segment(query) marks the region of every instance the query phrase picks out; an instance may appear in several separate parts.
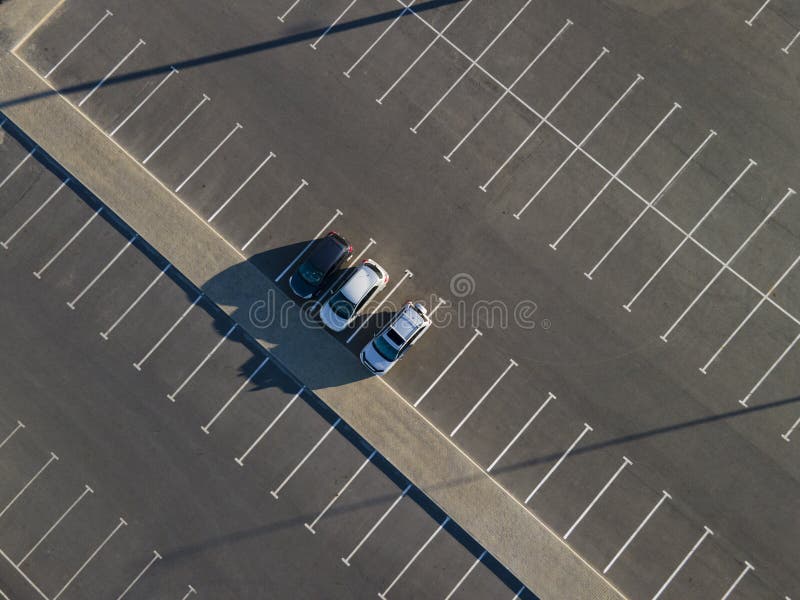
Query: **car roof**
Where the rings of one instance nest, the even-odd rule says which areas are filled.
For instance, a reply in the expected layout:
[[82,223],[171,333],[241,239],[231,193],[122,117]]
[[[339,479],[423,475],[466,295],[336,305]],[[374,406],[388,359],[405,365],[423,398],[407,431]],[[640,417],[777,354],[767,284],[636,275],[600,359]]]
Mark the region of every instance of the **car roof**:
[[326,271],[335,264],[348,249],[348,245],[342,245],[340,236],[334,234],[330,234],[319,241],[308,256],[307,261],[312,263],[313,265],[321,270]]
[[412,335],[427,322],[412,305],[407,304],[398,315],[392,327],[404,340],[408,340]]
[[362,263],[348,279],[339,291],[351,301],[356,303],[371,289],[381,280],[378,275],[373,269]]

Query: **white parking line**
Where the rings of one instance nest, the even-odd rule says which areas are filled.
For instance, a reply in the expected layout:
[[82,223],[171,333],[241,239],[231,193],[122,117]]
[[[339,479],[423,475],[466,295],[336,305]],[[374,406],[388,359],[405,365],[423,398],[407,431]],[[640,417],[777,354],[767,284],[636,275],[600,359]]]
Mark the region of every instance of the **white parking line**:
[[755,569],[748,561],[744,561],[745,567],[726,592],[722,597],[721,600],[727,600],[731,594],[739,584],[748,572]]
[[611,177],[609,177],[600,189],[589,202],[570,223],[566,228],[553,243],[549,244],[553,250],[557,250],[558,245],[590,209],[600,197],[630,163],[661,128],[672,115],[677,110],[681,109],[681,105],[676,102],[657,124],[639,144],[614,173]]
[[118,531],[122,526],[127,526],[127,522],[121,516],[118,523],[114,528],[84,562],[79,568],[51,600],[57,600],[66,590],[87,566]]
[[604,494],[625,468],[633,463],[627,457],[623,456],[623,462],[617,470],[606,483],[588,505],[564,535],[563,539],[567,540],[574,530],[582,521],[597,502]]
[[786,46],[781,49],[782,52],[788,55],[791,48],[794,44],[800,37],[800,31],[798,31],[792,38]]
[[34,146],[21,160],[5,177],[0,183],[0,188],[2,188],[13,176],[34,154],[38,150],[38,146]]
[[[381,105],[385,99],[391,92],[408,74],[416,65],[428,52],[444,34],[449,28],[469,6],[473,0],[468,0],[460,9],[436,35],[429,43],[416,57],[401,74],[376,101]],[[410,4],[406,6],[410,11]]]
[[511,358],[508,365],[499,376],[490,386],[486,391],[451,432],[449,437],[453,437],[479,407],[500,382],[514,366],[518,366],[518,363]]
[[476,560],[472,564],[465,573],[448,594],[445,598],[445,600],[450,600],[463,583],[474,570],[481,562],[487,553],[485,549]]
[[238,121],[233,128],[213,149],[195,168],[174,190],[177,194],[185,185],[218,151],[238,130],[244,128]]
[[247,177],[234,191],[215,211],[208,219],[207,222],[211,223],[214,219],[238,194],[265,165],[269,161],[277,156],[271,150],[266,157]]
[[660,507],[666,500],[672,498],[668,492],[662,490],[662,496],[637,527],[609,562],[603,570],[603,574],[606,574],[611,568],[622,554],[638,535]]
[[160,81],[130,113],[109,133],[109,137],[113,137],[118,132],[120,128],[124,126],[167,81],[171,76],[179,72],[174,66],[171,66],[169,72]]
[[63,188],[69,183],[71,179],[68,176],[47,198],[31,215],[26,218],[23,222],[4,242],[0,242],[0,246],[7,250],[12,240],[37,216]]
[[543,191],[588,141],[614,111],[639,83],[645,79],[642,75],[637,74],[634,80],[606,111],[603,115],[570,152],[527,201],[513,216],[519,220],[521,216]]
[[133,54],[140,46],[145,45],[145,42],[141,39],[139,39],[132,49],[92,88],[77,105],[78,107],[82,107],[85,102],[119,69]]
[[146,165],[151,158],[180,130],[183,126],[205,103],[211,101],[210,97],[203,93],[201,101],[173,128],[173,129],[147,156],[142,162],[142,165]]
[[140,371],[143,364],[167,338],[196,305],[200,302],[204,295],[203,293],[200,293],[191,305],[189,305],[185,310],[154,345],[138,362],[134,362],[133,365],[136,370]]
[[704,295],[732,263],[764,226],[768,222],[787,199],[795,193],[794,189],[789,188],[787,192],[759,223],[733,253],[728,259],[718,270],[701,291],[694,298],[670,327],[660,337],[664,342],[668,342],[668,337],[671,333]]
[[366,57],[383,38],[396,24],[410,9],[417,0],[411,0],[408,5],[404,7],[390,23],[381,33],[358,58],[343,74],[350,79],[352,70]]
[[524,433],[533,422],[549,403],[552,400],[557,396],[549,392],[547,397],[544,401],[529,419],[506,446],[502,450],[495,459],[487,468],[487,473],[490,473],[497,464],[509,450],[513,445]]
[[370,537],[379,526],[394,509],[399,503],[408,493],[412,487],[412,484],[408,484],[399,496],[398,496],[359,542],[347,557],[342,557],[341,559],[344,564],[349,567],[352,559],[357,552]]
[[153,565],[154,563],[162,558],[158,552],[154,550],[153,552],[153,556],[150,560],[146,565],[138,574],[133,580],[117,598],[116,600],[121,600],[130,590]]
[[706,526],[704,526],[704,531],[702,535],[692,548],[687,554],[653,597],[652,600],[657,600],[679,572],[685,565],[707,536],[713,535],[713,531]]
[[[709,367],[715,361],[730,342],[749,321],[752,317],[764,303],[765,297],[759,298],[759,300],[745,317],[741,321],[734,330],[699,370],[706,375]],[[772,294],[800,261],[800,254],[795,259],[766,293],[767,297]]]
[[309,185],[305,179],[301,179],[301,183],[297,187],[272,214],[267,220],[252,236],[241,248],[241,251],[245,251],[250,244],[260,235],[275,218],[292,200],[303,188]]
[[790,442],[790,438],[792,434],[800,425],[800,416],[793,424],[787,431],[787,432],[780,435],[786,442]]
[[299,4],[300,0],[294,0],[294,1],[284,13],[283,15],[277,17],[281,22],[285,22],[285,18],[290,14],[295,7]]
[[[444,157],[447,162],[451,162],[452,156],[472,135],[504,100],[514,88],[535,65],[539,60],[560,37],[573,23],[571,20],[567,19],[565,23],[561,28],[528,64],[494,102],[472,126],[467,132],[453,147]],[[477,63],[471,63],[469,69]]]
[[475,329],[473,335],[463,348],[461,349],[423,393],[420,396],[415,402],[413,406],[417,407],[422,401],[439,382],[477,338],[483,335],[478,329]]
[[341,421],[341,418],[337,418],[333,424],[329,427],[321,437],[301,460],[279,485],[273,490],[270,493],[276,501],[279,497],[279,494],[282,489],[290,480],[302,466],[314,453],[325,440],[336,428]]
[[431,107],[410,130],[416,134],[418,129],[459,84],[470,73],[473,68],[484,56],[523,13],[533,0],[526,0],[523,4],[505,25],[488,43],[481,51],[470,63],[467,67]]
[[171,267],[169,262],[147,286],[139,295],[112,324],[106,331],[100,333],[100,335],[104,340],[108,340],[108,336],[140,301]]
[[173,402],[175,402],[177,396],[180,392],[191,380],[216,352],[229,337],[233,332],[237,328],[238,324],[234,323],[225,334],[213,347],[192,371],[183,381],[173,393],[168,393],[167,398]]
[[210,434],[210,428],[214,423],[225,411],[229,406],[262,369],[270,359],[268,355],[254,370],[226,402],[222,406],[206,425],[200,427],[206,434]]
[[25,428],[25,426],[22,422],[18,420],[16,425],[12,431],[8,434],[6,436],[0,443],[0,448],[3,448],[10,439],[21,429]]
[[78,294],[73,300],[67,302],[67,305],[70,309],[75,310],[75,305],[94,285],[102,276],[121,256],[136,240],[138,238],[138,234],[134,234],[101,270]]
[[45,595],[32,579],[17,566],[13,562],[4,551],[0,548],[0,556],[10,564],[11,564],[16,572],[36,591],[43,600],[50,600],[47,595]]
[[197,593],[194,587],[190,585],[188,585],[188,589],[187,593],[183,596],[181,600],[187,600],[192,594],[196,594]]
[[744,22],[749,26],[752,27],[753,23],[759,16],[766,7],[770,4],[771,0],[766,0],[755,13],[748,19]]
[[[348,270],[343,270],[342,272],[324,292],[320,296],[311,307],[311,310],[316,310],[322,303],[329,293],[331,293],[347,274]],[[368,251],[371,246],[377,243],[373,238],[369,238],[369,242],[356,257],[352,260],[352,264],[358,264],[363,255]]]
[[33,274],[37,279],[41,279],[43,273],[77,238],[89,225],[103,210],[102,206],[95,211],[73,235],[38,271],[34,271]]
[[743,406],[747,406],[748,401],[763,383],[794,347],[800,339],[800,332],[797,335],[772,364],[746,395],[744,398],[739,401]]
[[406,279],[413,277],[413,273],[410,270],[406,269],[402,277],[384,297],[381,301],[375,308],[360,324],[351,334],[345,342],[349,344],[361,330],[365,328],[372,318],[389,299],[392,295]]
[[749,158],[747,165],[739,174],[736,178],[717,199],[697,222],[690,231],[686,233],[680,242],[644,284],[623,307],[626,311],[631,312],[631,306],[681,249],[688,239],[689,240],[713,211],[728,195],[731,191],[751,168],[758,163]]
[[516,156],[521,150],[547,121],[572,92],[594,68],[598,63],[609,51],[605,46],[594,60],[581,74],[555,103],[539,122],[528,134],[523,140],[508,156],[494,172],[484,184],[478,187],[486,193],[487,188],[500,173]]
[[313,534],[317,533],[314,528],[317,524],[356,478],[371,461],[377,452],[374,449],[369,456],[364,461],[323,509],[314,519],[311,523],[304,523],[305,527]]
[[83,35],[77,43],[44,75],[43,79],[48,79],[51,74],[86,40],[108,17],[113,16],[111,11],[106,9],[105,14],[89,29],[87,33]]
[[339,14],[336,18],[323,32],[310,46],[312,49],[316,50],[319,43],[339,22],[346,14],[355,4],[358,0],[351,0],[350,4]]
[[234,459],[237,464],[243,468],[244,460],[263,439],[268,434],[271,429],[288,410],[297,399],[305,390],[305,386],[302,386],[283,408],[241,456]]
[[46,462],[21,489],[8,503],[0,512],[0,517],[2,517],[14,504],[23,494],[38,478],[53,461],[59,460],[55,453],[51,452],[49,458]]
[[711,139],[718,134],[713,130],[710,130],[707,136],[702,142],[687,158],[680,167],[667,181],[641,210],[619,237],[614,242],[597,262],[589,271],[584,273],[588,279],[592,279],[595,272],[605,261],[608,257],[627,236],[647,213],[650,208],[659,201],[666,191],[671,187],[674,182],[705,147]]
[[524,504],[527,504],[531,499],[541,488],[544,484],[553,474],[561,464],[565,460],[580,441],[587,433],[593,430],[591,426],[584,422],[584,428],[573,442],[565,451],[555,464],[550,469],[525,499]]
[[525,591],[526,587],[523,585],[517,592],[513,598],[511,599],[514,600],[518,600],[521,596],[524,591]]
[[16,564],[17,567],[20,567],[44,541],[49,535],[75,507],[88,493],[94,493],[91,487],[85,484],[84,490],[47,530],[42,536],[29,550]]
[[378,594],[379,598],[386,600],[386,596],[389,592],[416,560],[426,548],[438,535],[450,521],[450,517],[448,515],[431,535],[416,552],[395,578],[383,592]]
[[331,225],[339,216],[344,214],[337,208],[333,216],[308,243],[277,277],[275,280],[276,283],[280,281],[283,277],[294,265],[309,249],[317,240]]

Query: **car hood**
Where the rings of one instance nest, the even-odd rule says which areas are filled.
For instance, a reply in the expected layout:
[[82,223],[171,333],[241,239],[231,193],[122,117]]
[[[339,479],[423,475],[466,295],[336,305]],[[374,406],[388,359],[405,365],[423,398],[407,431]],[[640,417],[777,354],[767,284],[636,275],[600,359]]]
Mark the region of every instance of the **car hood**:
[[297,271],[289,278],[289,284],[293,292],[301,298],[310,298],[318,289],[320,286],[308,283]]
[[342,331],[346,326],[349,321],[340,317],[332,309],[329,302],[326,302],[320,311],[319,317],[326,326],[335,331]]
[[371,340],[363,349],[361,355],[362,361],[368,362],[374,369],[378,373],[384,373],[389,370],[394,363],[387,360],[376,351]]

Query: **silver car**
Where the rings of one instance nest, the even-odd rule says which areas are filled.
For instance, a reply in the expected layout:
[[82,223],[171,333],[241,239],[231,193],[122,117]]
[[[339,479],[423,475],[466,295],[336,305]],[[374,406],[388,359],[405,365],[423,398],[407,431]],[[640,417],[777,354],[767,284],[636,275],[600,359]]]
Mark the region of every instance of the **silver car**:
[[424,306],[419,303],[408,302],[398,314],[365,346],[360,355],[361,362],[372,372],[379,375],[386,373],[405,353],[408,349],[418,341],[431,325],[431,321]]
[[327,327],[338,332],[344,330],[368,300],[385,287],[389,280],[387,272],[374,261],[367,259],[349,275],[327,302],[323,306],[320,312],[320,318]]

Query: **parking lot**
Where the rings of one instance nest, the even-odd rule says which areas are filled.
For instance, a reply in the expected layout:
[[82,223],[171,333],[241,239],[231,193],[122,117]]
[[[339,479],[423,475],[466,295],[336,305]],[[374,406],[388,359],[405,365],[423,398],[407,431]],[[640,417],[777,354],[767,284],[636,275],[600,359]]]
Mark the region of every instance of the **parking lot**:
[[7,357],[3,374],[0,448],[4,487],[0,519],[0,557],[30,586],[15,593],[48,599],[85,597],[150,598],[334,597],[339,598],[389,597],[534,598],[521,584],[301,384],[280,367],[193,286],[68,175],[39,162],[48,160],[43,151],[11,136],[6,122],[0,152],[0,170],[4,175],[1,215],[3,245],[0,267],[5,286],[2,354]]
[[[393,278],[370,310],[387,310],[406,299],[420,299],[450,321],[435,329],[385,380],[631,597],[794,597],[800,584],[789,557],[796,554],[795,482],[798,375],[793,367],[800,338],[798,208],[791,167],[796,127],[781,109],[797,97],[787,87],[755,121],[786,134],[778,140],[742,119],[760,108],[746,99],[720,104],[718,88],[704,83],[702,68],[682,72],[660,60],[656,26],[625,15],[577,2],[432,2],[242,3],[226,10],[209,3],[137,11],[122,3],[69,0],[18,49],[16,53],[266,275],[282,284],[309,241],[334,228],[351,240],[356,258],[375,257]],[[776,0],[760,8],[748,2],[697,12],[695,21],[722,39],[738,35],[734,54],[760,70],[767,85],[791,73],[791,6]],[[143,372],[172,359],[177,334],[157,348],[136,346]],[[373,318],[362,330],[340,334],[342,345],[357,353],[379,321]],[[182,293],[183,306],[152,326],[154,343],[198,297]],[[214,386],[213,359],[177,393],[176,403],[206,375]],[[193,360],[199,361],[228,329],[212,328]],[[684,26],[692,15],[661,16],[658,27]],[[129,240],[115,239],[103,260],[114,257]],[[694,57],[703,47],[691,40],[684,51]],[[6,173],[26,159],[21,151]],[[76,231],[93,212],[73,221]],[[734,82],[746,75],[725,71]]]

